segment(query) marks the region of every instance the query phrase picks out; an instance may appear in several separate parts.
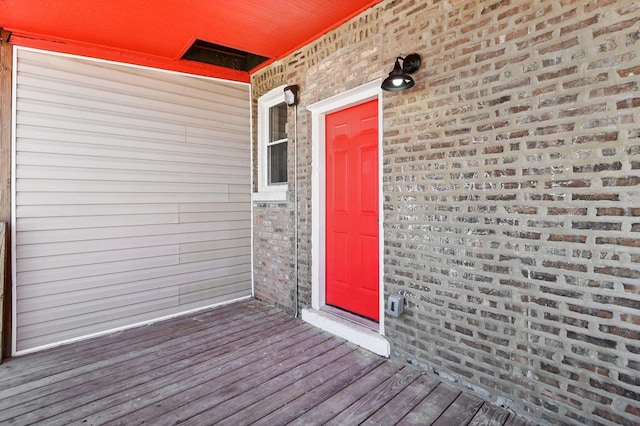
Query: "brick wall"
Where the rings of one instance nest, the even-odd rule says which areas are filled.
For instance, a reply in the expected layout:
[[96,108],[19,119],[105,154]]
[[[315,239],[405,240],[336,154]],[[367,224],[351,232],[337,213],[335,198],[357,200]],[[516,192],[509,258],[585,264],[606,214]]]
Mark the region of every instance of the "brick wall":
[[293,313],[294,299],[294,289],[292,285],[294,281],[293,248],[293,224],[290,206],[286,203],[254,203],[254,250],[253,254],[254,282],[254,296],[259,299],[270,303],[286,312]]
[[[517,412],[549,424],[640,424],[640,100],[640,5],[637,1],[587,0],[480,0],[386,1],[269,68],[253,75],[254,97],[283,82],[300,84],[302,100],[298,113],[300,225],[299,230],[301,305],[309,305],[310,211],[310,117],[304,106],[386,75],[398,53],[420,52],[424,64],[415,75],[416,86],[409,91],[384,95],[384,194],[385,294],[404,294],[408,302],[403,317],[384,319],[394,357],[451,380]],[[280,286],[291,291],[291,282],[275,276],[256,283],[256,287]],[[291,201],[281,208],[292,212]],[[256,251],[266,242],[256,240]]]

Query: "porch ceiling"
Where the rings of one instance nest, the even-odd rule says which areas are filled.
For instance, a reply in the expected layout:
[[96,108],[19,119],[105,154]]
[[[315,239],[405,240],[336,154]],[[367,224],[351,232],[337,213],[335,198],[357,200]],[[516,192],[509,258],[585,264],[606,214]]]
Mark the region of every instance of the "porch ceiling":
[[[55,1],[29,0],[0,0],[0,27],[12,32],[15,44],[160,67],[186,71],[190,65],[179,60],[192,43],[197,39],[266,57],[271,61],[279,59],[380,1],[373,0],[237,0],[230,2],[195,0],[165,0],[156,2],[121,0],[59,0]],[[249,73],[207,65],[199,65],[200,72],[192,72],[244,81],[248,81]]]

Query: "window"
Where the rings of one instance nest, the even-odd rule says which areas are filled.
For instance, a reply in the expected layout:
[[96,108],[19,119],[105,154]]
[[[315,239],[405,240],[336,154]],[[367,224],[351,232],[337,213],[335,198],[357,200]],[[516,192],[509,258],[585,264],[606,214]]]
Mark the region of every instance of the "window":
[[280,103],[269,108],[269,137],[267,142],[268,174],[268,185],[287,183],[287,107],[285,103]]
[[284,101],[284,85],[270,91],[258,99],[258,192],[253,198],[263,199],[284,200],[286,196],[288,177],[288,156],[287,117],[288,113],[287,106]]

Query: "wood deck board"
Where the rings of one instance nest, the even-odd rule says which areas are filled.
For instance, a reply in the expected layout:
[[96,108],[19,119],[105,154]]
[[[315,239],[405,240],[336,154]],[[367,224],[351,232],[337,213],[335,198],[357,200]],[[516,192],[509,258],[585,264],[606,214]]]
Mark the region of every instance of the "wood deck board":
[[293,421],[308,411],[320,402],[324,401],[377,367],[384,362],[381,358],[368,353],[362,353],[360,350],[360,356],[358,357],[357,364],[348,367],[347,374],[337,374],[329,378],[321,384],[317,385],[292,401],[265,416],[254,423],[255,426],[260,426],[283,425]]
[[[106,404],[121,404],[131,399],[132,391],[137,387],[144,386],[148,384],[152,387],[169,387],[174,385],[174,381],[188,381],[196,374],[203,374],[212,368],[207,359],[202,360],[195,357],[190,359],[186,359],[172,365],[167,365],[162,368],[134,376],[121,381],[114,381],[107,373],[103,378],[76,388],[59,392],[35,402],[41,404],[42,408],[31,410],[17,418],[25,422],[38,421],[47,419],[47,425],[53,425],[58,421],[62,424],[83,414],[94,411]],[[14,414],[9,409],[5,415]],[[25,404],[31,408],[31,404]]]
[[[191,368],[200,361],[201,357],[195,353],[188,357],[179,357],[175,363],[171,365],[166,364],[164,355],[161,359],[157,357],[158,350],[154,349],[156,360],[160,368],[150,369],[151,363],[147,362],[138,366],[138,371],[134,368],[116,375],[114,369],[103,366],[97,370],[98,377],[93,380],[89,380],[70,387],[57,386],[59,382],[47,387],[41,387],[32,393],[40,397],[33,398],[27,393],[22,392],[7,400],[24,400],[16,409],[7,409],[0,411],[0,419],[12,418],[18,412],[27,410],[25,420],[28,418],[36,420],[50,417],[64,411],[68,404],[78,407],[83,404],[89,403],[96,399],[104,399],[111,393],[124,390],[166,375],[168,371],[174,371],[187,368]],[[220,351],[225,345],[220,345],[217,349],[217,355],[221,355]],[[230,332],[235,328],[229,328]],[[43,390],[49,392],[43,394]]]
[[[233,311],[231,307],[221,307],[228,309],[213,315],[209,315],[209,322],[193,317],[177,319],[176,324],[167,325],[164,329],[163,324],[157,323],[105,336],[98,339],[91,339],[57,347],[49,350],[30,354],[29,358],[34,360],[27,372],[12,367],[12,363],[0,366],[3,373],[0,377],[0,389],[12,387],[19,383],[29,383],[42,378],[49,378],[55,374],[86,365],[90,365],[94,362],[108,360],[114,357],[123,356],[123,351],[130,354],[139,349],[152,348],[157,344],[168,339],[168,336],[185,336],[206,329],[209,324],[220,321],[230,313],[237,315],[237,311]],[[248,315],[260,315],[244,305]],[[95,343],[104,339],[104,345]],[[240,320],[240,315],[235,320]]]
[[242,377],[229,383],[222,388],[217,388],[213,392],[205,388],[197,390],[186,403],[169,412],[148,420],[156,426],[172,425],[184,422],[214,407],[215,408],[235,396],[250,392],[254,388],[265,382],[284,374],[299,364],[314,358],[327,350],[326,345],[321,344],[324,342],[329,345],[331,349],[345,343],[334,341],[323,340],[324,336],[316,336],[303,342],[297,346],[304,346],[304,349],[287,358],[290,362],[283,360],[260,366],[264,368],[262,372],[256,372],[248,377],[241,371]]
[[265,407],[257,405],[261,401],[268,400],[279,393],[284,396],[290,392],[290,386],[323,368],[342,359],[346,355],[353,352],[354,348],[344,344],[318,355],[309,361],[294,367],[289,366],[286,372],[263,383],[246,392],[239,394],[223,403],[208,407],[207,411],[197,416],[190,418],[184,425],[196,426],[206,423],[233,426],[240,424],[248,424],[271,412],[270,406],[266,404],[267,412],[259,410]]
[[[74,409],[74,416],[83,414],[83,421],[89,424],[96,424],[129,415],[125,424],[135,424],[146,420],[170,409],[170,399],[179,393],[182,399],[188,398],[194,393],[193,389],[216,385],[221,386],[227,381],[232,382],[238,379],[232,375],[239,369],[248,374],[272,353],[282,350],[282,348],[313,336],[315,331],[299,326],[291,329],[285,335],[288,339],[275,342],[271,342],[265,339],[259,339],[251,347],[243,348],[244,355],[240,356],[236,353],[230,353],[220,357],[213,357],[206,359],[200,364],[181,371],[168,374],[161,379],[153,381],[143,381],[136,386],[113,394],[101,399],[86,409]],[[170,370],[175,369],[175,365],[166,367]]]
[[429,425],[438,419],[438,418],[460,394],[462,392],[442,382],[408,414],[397,424],[404,426],[410,426]]
[[[31,368],[33,371],[53,365],[58,361],[57,357],[61,357],[66,361],[84,358],[105,349],[115,349],[126,346],[131,342],[138,343],[155,336],[162,336],[166,331],[192,325],[198,313],[180,316],[168,321],[160,321],[143,326],[104,335],[97,339],[87,339],[68,344],[53,347],[46,350],[29,354]],[[248,312],[254,309],[266,310],[270,308],[258,305],[252,305],[252,301],[238,302],[237,308],[230,304],[202,312],[211,318],[231,314],[236,314],[236,310],[242,303],[242,309]]]
[[500,424],[504,424],[509,416],[509,412],[498,407],[494,405],[484,403],[476,414],[468,425],[469,426],[484,426]]
[[372,390],[385,381],[403,367],[390,363],[384,363],[361,378],[357,381],[342,389],[331,397],[325,400],[291,422],[292,425],[306,425],[323,424],[327,422],[354,403],[360,398],[364,397]]
[[[342,342],[329,342],[322,338],[326,336],[317,335],[300,341],[291,347],[292,351],[284,351],[285,355],[277,356],[268,356],[262,362],[262,371],[254,371],[248,375],[244,368],[239,369],[224,382],[217,379],[216,383],[208,382],[189,391],[163,401],[163,410],[167,408],[167,402],[171,403],[171,410],[167,411],[156,417],[148,417],[146,421],[158,426],[182,423],[236,396],[249,391],[260,384],[284,373],[290,369],[292,364],[314,358],[322,351],[326,350],[322,343],[326,342],[333,347],[339,346]],[[290,358],[291,363],[286,361]]]
[[329,421],[326,425],[337,426],[348,424],[361,424],[381,407],[388,402],[400,392],[417,379],[421,375],[418,371],[406,368],[399,371],[395,374],[362,397]]
[[[167,413],[183,410],[185,406],[195,407],[199,400],[207,398],[212,394],[230,392],[235,388],[242,389],[250,388],[252,381],[256,381],[261,372],[265,371],[277,375],[276,366],[290,357],[294,357],[308,347],[318,343],[324,336],[309,328],[304,328],[303,332],[265,347],[259,347],[253,352],[229,361],[206,374],[191,379],[170,387],[159,388],[150,395],[145,395],[145,400],[154,402],[138,409],[130,415],[126,416],[126,423],[116,422],[112,424],[140,424],[159,417],[167,418],[173,416]],[[191,415],[199,414],[195,410]]]
[[0,367],[0,422],[15,425],[37,424],[50,426],[72,424],[97,425],[176,424],[282,425],[349,424],[383,425],[404,424],[461,424],[494,426],[531,424],[501,408],[489,404],[410,367],[386,360],[328,334],[255,300],[244,301],[7,360]]
[[[309,363],[305,364],[304,376],[294,377],[292,382],[284,384],[286,391],[281,386],[264,389],[259,393],[260,397],[252,401],[250,410],[236,410],[218,423],[222,425],[254,424],[262,420],[275,411],[288,405],[289,403],[339,374],[348,375],[353,374],[348,370],[354,367],[363,358],[359,352],[353,348],[349,349],[349,345],[345,345],[341,349],[349,351],[338,358],[334,356],[329,364],[312,366],[312,371],[309,371]],[[243,399],[243,394],[233,399]],[[340,355],[336,350],[334,355]],[[257,391],[258,387],[253,389]]]
[[[120,376],[127,377],[135,376],[137,369],[143,368],[150,369],[156,364],[160,365],[194,357],[199,353],[215,348],[219,354],[224,350],[230,350],[239,345],[238,338],[234,336],[233,332],[240,332],[244,330],[243,326],[233,327],[216,327],[185,336],[179,339],[167,340],[153,347],[142,350],[130,352],[123,356],[114,357],[87,364],[46,377],[11,386],[6,384],[6,389],[0,391],[0,410],[4,410],[16,403],[24,403],[31,399],[40,398],[57,391],[88,383],[102,375],[105,369],[109,369],[109,375],[113,378]],[[281,318],[266,319],[262,316],[260,324],[267,328],[270,324],[283,326],[287,323]],[[162,359],[157,356],[158,350],[164,354]],[[184,345],[188,339],[190,345]],[[14,396],[7,396],[10,392]],[[229,334],[221,334],[225,331]]]
[[[138,424],[165,411],[170,410],[172,406],[167,400],[174,395],[186,392],[209,381],[212,385],[222,386],[226,383],[230,383],[238,379],[232,375],[237,369],[244,369],[247,375],[252,372],[256,363],[262,360],[275,349],[279,349],[286,344],[297,342],[299,338],[292,334],[295,330],[299,331],[304,329],[296,326],[289,335],[289,341],[274,342],[264,339],[259,341],[255,344],[243,348],[243,355],[233,353],[217,359],[206,365],[205,370],[200,375],[198,371],[191,371],[190,374],[175,380],[171,380],[167,386],[162,386],[162,383],[148,383],[127,391],[130,398],[118,403],[122,395],[114,395],[109,402],[109,407],[83,418],[87,424],[102,424],[107,422],[111,424]],[[303,339],[309,335],[298,333]]]
[[532,424],[521,417],[520,417],[512,413],[511,413],[508,419],[507,420],[504,424],[506,426],[529,426]]
[[449,426],[455,424],[466,424],[470,422],[483,404],[485,402],[479,398],[462,392],[456,399],[440,416],[431,426]]
[[386,425],[393,424],[404,417],[419,403],[430,393],[435,389],[438,384],[436,380],[429,378],[424,375],[420,375],[414,382],[410,384],[391,400],[382,406],[370,417],[362,424],[366,426],[381,425]]

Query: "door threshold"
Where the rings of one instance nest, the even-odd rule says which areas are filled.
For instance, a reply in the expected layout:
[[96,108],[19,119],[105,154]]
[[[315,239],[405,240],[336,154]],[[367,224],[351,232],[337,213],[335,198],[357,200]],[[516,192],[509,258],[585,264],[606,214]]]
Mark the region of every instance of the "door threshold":
[[378,332],[380,326],[378,322],[372,320],[330,305],[325,305],[320,308],[320,310],[328,313],[335,316],[343,318],[354,323],[368,328],[374,331],[374,332]]
[[[323,310],[303,308],[302,311],[302,319],[306,322],[323,330],[335,335],[372,352],[387,358],[390,356],[390,344],[382,335],[365,325],[350,320],[323,309]],[[368,320],[368,322],[376,324],[376,330],[378,324]],[[362,318],[359,319],[366,321]]]

